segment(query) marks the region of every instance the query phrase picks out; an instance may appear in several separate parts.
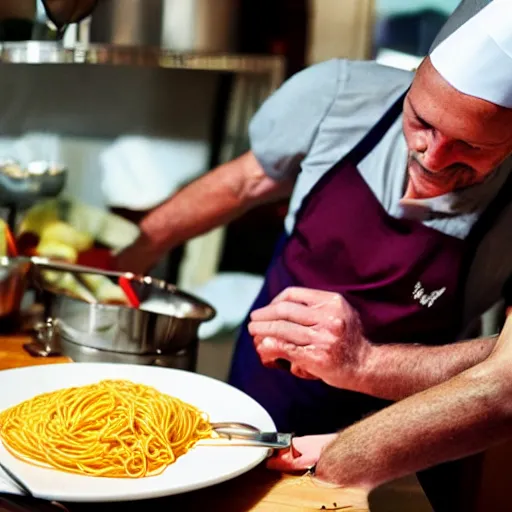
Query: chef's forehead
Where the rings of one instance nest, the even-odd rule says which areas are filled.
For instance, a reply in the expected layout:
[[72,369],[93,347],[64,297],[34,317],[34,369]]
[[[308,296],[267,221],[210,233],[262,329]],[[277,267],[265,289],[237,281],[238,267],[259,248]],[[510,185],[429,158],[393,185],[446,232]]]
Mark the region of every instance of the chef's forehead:
[[508,114],[512,122],[512,108],[499,105],[493,102],[462,92],[451,84],[432,64],[430,57],[427,57],[418,68],[408,95],[413,98],[414,105],[436,105],[444,111],[468,112],[478,113],[482,118],[482,122],[485,122],[486,118],[494,117],[498,114]]
[[461,92],[448,83],[431,64],[430,59],[426,58],[417,72],[407,98],[408,113],[414,115],[446,136],[453,139],[464,141],[474,146],[491,147],[501,147],[512,151],[512,109],[500,106],[482,99],[467,95]]

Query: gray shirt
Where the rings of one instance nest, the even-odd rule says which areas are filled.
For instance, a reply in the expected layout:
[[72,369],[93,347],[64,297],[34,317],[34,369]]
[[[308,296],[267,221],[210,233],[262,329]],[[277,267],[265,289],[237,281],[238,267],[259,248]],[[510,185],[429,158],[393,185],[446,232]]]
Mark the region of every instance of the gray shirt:
[[[251,122],[249,132],[252,150],[267,174],[277,180],[298,173],[285,226],[288,233],[292,232],[296,214],[303,200],[320,177],[355,146],[409,86],[413,77],[412,73],[382,66],[370,61],[363,62],[334,59],[308,68],[290,79],[264,103]],[[499,299],[504,282],[512,275],[512,239],[507,229],[512,219],[512,208],[509,207],[482,243],[470,273],[466,299],[466,316],[468,321],[481,314]],[[512,168],[512,160],[508,159],[483,183],[458,192],[417,203],[414,213],[416,219],[421,211],[421,221],[432,228],[462,239],[466,237],[481,213],[497,193]],[[389,215],[397,217],[411,216],[411,212],[402,208],[399,202],[403,194],[406,178],[407,149],[399,118],[378,145],[359,165],[359,172]]]

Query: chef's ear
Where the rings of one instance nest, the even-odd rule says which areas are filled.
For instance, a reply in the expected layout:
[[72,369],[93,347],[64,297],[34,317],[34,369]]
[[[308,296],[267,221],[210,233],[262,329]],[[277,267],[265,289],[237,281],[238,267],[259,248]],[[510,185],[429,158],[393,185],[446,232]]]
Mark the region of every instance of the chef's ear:
[[94,10],[96,6],[101,0],[42,0],[44,6],[48,17],[57,27],[61,27],[81,21],[90,15]]

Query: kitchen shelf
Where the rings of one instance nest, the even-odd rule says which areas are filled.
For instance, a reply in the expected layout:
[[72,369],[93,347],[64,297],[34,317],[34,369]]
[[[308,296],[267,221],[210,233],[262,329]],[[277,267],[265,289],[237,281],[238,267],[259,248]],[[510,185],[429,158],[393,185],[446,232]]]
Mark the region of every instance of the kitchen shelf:
[[271,90],[277,87],[283,82],[284,68],[284,59],[279,56],[232,54],[186,53],[175,52],[152,47],[135,47],[94,44],[84,46],[64,47],[59,43],[48,41],[28,41],[24,42],[12,42],[0,44],[0,62],[7,64],[79,64],[96,65],[157,67],[171,69],[196,70],[266,75],[271,79]]

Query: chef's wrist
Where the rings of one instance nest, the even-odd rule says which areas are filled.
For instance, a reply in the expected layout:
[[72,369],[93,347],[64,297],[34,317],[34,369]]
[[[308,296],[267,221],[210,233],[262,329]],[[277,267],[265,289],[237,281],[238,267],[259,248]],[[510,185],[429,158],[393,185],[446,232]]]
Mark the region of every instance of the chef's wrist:
[[141,232],[136,240],[132,244],[121,251],[115,257],[115,264],[118,270],[133,272],[137,274],[146,274],[158,261],[163,251],[154,240],[145,233]]
[[373,489],[378,485],[367,480],[367,475],[363,475],[359,474],[358,464],[341,460],[337,456],[337,451],[335,446],[332,451],[327,450],[320,458],[317,463],[310,471],[311,479],[318,485],[330,488],[341,488],[345,489],[352,488],[362,489],[369,493]]
[[342,367],[337,382],[329,383],[335,387],[357,392],[364,392],[367,386],[367,382],[370,378],[372,365],[375,358],[376,345],[373,344],[362,335],[357,345],[357,350],[352,356]]

